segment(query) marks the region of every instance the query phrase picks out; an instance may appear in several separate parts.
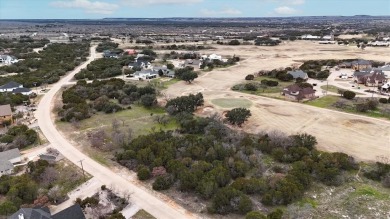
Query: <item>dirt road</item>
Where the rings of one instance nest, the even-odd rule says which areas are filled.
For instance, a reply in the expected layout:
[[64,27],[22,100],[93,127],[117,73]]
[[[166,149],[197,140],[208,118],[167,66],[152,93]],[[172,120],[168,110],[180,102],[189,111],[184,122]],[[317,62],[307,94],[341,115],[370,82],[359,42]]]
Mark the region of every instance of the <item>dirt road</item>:
[[143,187],[139,187],[128,178],[124,178],[118,175],[106,167],[93,160],[78,150],[66,139],[59,133],[54,124],[53,118],[51,118],[51,114],[53,106],[53,98],[63,85],[70,81],[77,72],[86,67],[89,63],[95,59],[95,51],[96,45],[91,48],[91,55],[86,62],[76,68],[52,87],[49,92],[44,95],[38,106],[36,113],[36,118],[38,119],[38,123],[43,133],[51,144],[51,146],[55,148],[72,162],[79,166],[81,160],[85,170],[93,176],[103,184],[115,187],[120,192],[129,192],[132,194],[131,201],[157,218],[164,218],[168,219],[177,218],[192,218],[196,217],[177,204],[170,200],[162,200]]
[[230,90],[233,85],[244,82],[244,76],[263,70],[270,70],[275,68],[286,67],[296,64],[297,60],[314,59],[339,59],[364,58],[370,60],[374,60],[390,62],[390,57],[386,54],[390,53],[390,48],[372,48],[362,51],[354,47],[350,47],[334,45],[320,45],[313,42],[301,41],[287,43],[277,47],[231,46],[219,46],[215,53],[225,55],[234,55],[246,58],[239,65],[224,69],[218,69],[205,73],[194,81],[191,85],[181,82],[169,87],[166,93],[169,97],[173,97],[191,93],[202,92],[206,100],[205,104],[211,106],[213,110],[208,109],[207,113],[222,112],[228,110],[212,104],[211,100],[219,98],[245,98],[252,102],[251,110],[252,116],[247,124],[243,127],[246,132],[257,133],[261,131],[278,130],[292,134],[306,132],[315,136],[319,143],[317,148],[327,151],[337,151],[349,154],[360,160],[376,161],[378,156],[385,156],[390,158],[390,122],[385,120],[366,117],[313,107],[301,104],[235,92]]

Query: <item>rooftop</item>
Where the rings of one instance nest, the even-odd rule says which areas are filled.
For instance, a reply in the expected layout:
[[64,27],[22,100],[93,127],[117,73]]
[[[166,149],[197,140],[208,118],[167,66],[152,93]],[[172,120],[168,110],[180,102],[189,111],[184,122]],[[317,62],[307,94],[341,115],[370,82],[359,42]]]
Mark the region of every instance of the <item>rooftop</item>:
[[12,115],[12,112],[11,107],[8,103],[7,105],[0,105],[0,116],[7,116]]
[[12,159],[17,158],[21,156],[19,149],[15,148],[15,149],[8,150],[6,151],[0,152],[0,160],[7,160],[7,161]]

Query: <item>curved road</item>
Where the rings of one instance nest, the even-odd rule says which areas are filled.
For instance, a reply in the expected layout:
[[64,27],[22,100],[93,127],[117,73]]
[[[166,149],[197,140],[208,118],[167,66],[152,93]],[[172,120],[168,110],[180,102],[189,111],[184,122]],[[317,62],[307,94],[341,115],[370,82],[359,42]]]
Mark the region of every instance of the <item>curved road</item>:
[[131,201],[157,218],[164,218],[168,219],[177,218],[194,218],[196,217],[177,204],[169,200],[163,200],[150,193],[152,192],[142,188],[123,178],[106,167],[93,160],[74,147],[69,141],[62,136],[56,128],[51,117],[52,109],[53,105],[52,104],[55,94],[60,90],[62,86],[70,81],[76,73],[87,66],[90,62],[94,60],[96,55],[95,50],[96,46],[91,46],[90,56],[86,62],[76,68],[64,77],[50,89],[50,91],[44,95],[39,104],[36,113],[36,117],[41,130],[51,144],[51,146],[55,148],[74,164],[79,165],[79,161],[81,160],[85,171],[91,174],[103,184],[110,186],[113,186],[121,192],[131,192]]

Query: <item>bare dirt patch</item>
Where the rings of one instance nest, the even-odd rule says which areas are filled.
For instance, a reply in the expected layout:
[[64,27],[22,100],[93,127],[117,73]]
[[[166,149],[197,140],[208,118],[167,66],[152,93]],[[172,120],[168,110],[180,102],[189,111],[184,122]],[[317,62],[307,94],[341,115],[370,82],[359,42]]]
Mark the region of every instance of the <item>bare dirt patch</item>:
[[[188,86],[183,82],[178,82],[174,86],[170,86],[166,92],[173,97],[186,93],[202,92],[206,100],[216,106],[211,100],[226,97],[222,95],[230,94],[230,98],[244,98],[252,102],[251,111],[252,115],[243,130],[253,133],[269,130],[279,130],[296,135],[297,131],[309,133],[317,137],[319,150],[344,152],[360,160],[376,161],[376,157],[380,155],[390,157],[390,143],[388,139],[390,122],[383,120],[342,113],[294,103],[230,91],[233,85],[245,82],[244,78],[248,74],[252,74],[262,70],[271,70],[276,68],[292,66],[299,60],[330,59],[354,59],[358,58],[372,60],[390,62],[389,48],[367,48],[363,51],[354,46],[320,45],[316,43],[301,41],[280,44],[282,45],[274,47],[255,47],[259,49],[251,50],[253,46],[236,45],[234,52],[227,50],[228,46],[222,46],[216,45],[215,53],[224,56],[230,56],[234,55],[245,58],[240,64],[222,71],[218,69],[207,73],[193,82],[194,86]],[[350,121],[351,127],[346,127],[344,123],[347,120],[363,120],[358,123]],[[289,56],[275,58],[276,54]],[[267,105],[274,105],[268,110]],[[265,60],[259,57],[266,57]]]

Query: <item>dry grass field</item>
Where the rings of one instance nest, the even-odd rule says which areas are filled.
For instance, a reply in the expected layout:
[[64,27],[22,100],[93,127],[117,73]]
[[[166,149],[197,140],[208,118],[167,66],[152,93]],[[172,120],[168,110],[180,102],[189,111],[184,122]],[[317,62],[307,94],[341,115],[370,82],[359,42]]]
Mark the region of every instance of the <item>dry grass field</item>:
[[179,82],[165,91],[168,96],[173,97],[191,93],[202,92],[205,98],[205,103],[208,107],[204,110],[204,114],[221,113],[229,109],[213,104],[213,100],[223,98],[242,98],[252,102],[250,109],[253,115],[243,127],[245,131],[256,133],[261,131],[278,130],[293,134],[301,132],[306,132],[316,136],[319,143],[318,148],[322,150],[344,152],[360,160],[376,161],[378,156],[390,157],[390,121],[383,119],[378,119],[338,112],[306,105],[241,93],[229,90],[233,85],[243,82],[246,75],[262,70],[266,70],[300,64],[301,60],[320,59],[347,59],[358,58],[381,61],[390,62],[389,48],[367,48],[363,51],[355,47],[332,45],[320,45],[314,42],[302,41],[284,43],[276,47],[237,46],[213,45],[217,49],[205,53],[215,53],[225,56],[240,56],[243,60],[238,65],[223,69],[218,69],[204,73],[191,84]]

